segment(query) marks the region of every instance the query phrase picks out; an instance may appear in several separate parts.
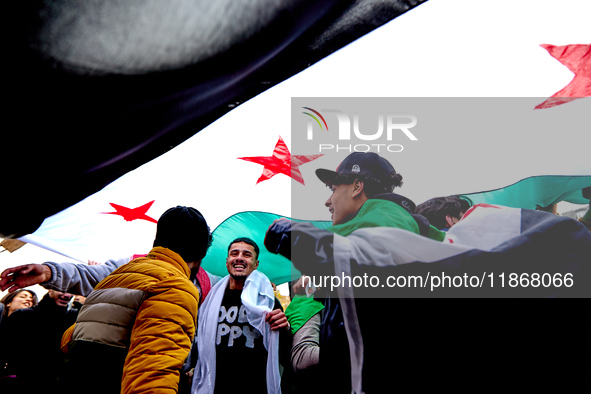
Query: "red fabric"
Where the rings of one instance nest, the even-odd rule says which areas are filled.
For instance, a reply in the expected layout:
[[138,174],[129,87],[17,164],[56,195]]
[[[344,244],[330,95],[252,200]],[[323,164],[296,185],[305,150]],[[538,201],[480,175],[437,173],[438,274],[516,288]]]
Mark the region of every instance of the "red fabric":
[[566,103],[583,97],[587,97],[591,96],[591,44],[581,44],[558,46],[543,44],[542,47],[547,50],[549,54],[571,70],[576,75],[568,85],[544,102],[535,107],[535,109],[541,109],[548,108]]
[[199,301],[200,305],[202,303],[211,289],[211,283],[208,275],[204,269],[200,267],[197,273],[197,279],[200,285],[201,289],[201,297]]
[[466,218],[474,211],[476,207],[481,207],[492,208],[501,209],[501,207],[485,203],[480,203],[474,205],[467,210],[460,220],[461,221]]
[[280,136],[273,152],[273,156],[240,157],[239,159],[256,163],[264,166],[263,173],[257,182],[257,184],[270,178],[277,174],[283,174],[289,176],[304,185],[303,177],[299,169],[299,166],[324,155],[310,155],[306,156],[302,155],[292,155],[281,136]]

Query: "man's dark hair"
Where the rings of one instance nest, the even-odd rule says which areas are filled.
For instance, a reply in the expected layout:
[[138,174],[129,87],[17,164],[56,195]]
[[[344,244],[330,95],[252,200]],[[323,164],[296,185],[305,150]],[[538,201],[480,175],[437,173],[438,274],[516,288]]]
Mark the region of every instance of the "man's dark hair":
[[440,230],[448,227],[446,217],[448,215],[452,217],[460,218],[460,213],[467,211],[474,203],[468,198],[464,196],[449,196],[447,197],[440,197],[431,199],[417,206],[415,213],[423,216],[428,219],[429,223]]
[[168,248],[181,256],[185,262],[197,262],[203,259],[212,243],[212,235],[205,219],[197,209],[190,207],[178,206],[165,211],[157,222],[157,232],[153,246],[158,246]]
[[258,259],[259,253],[259,248],[255,241],[249,238],[245,237],[239,237],[241,238],[237,238],[230,243],[228,247],[228,254],[230,250],[232,245],[236,243],[245,243],[249,245],[253,246],[254,250],[256,254],[255,258]]
[[361,175],[356,176],[340,174],[331,182],[326,184],[329,188],[333,185],[339,185],[344,184],[348,185],[353,183],[357,178],[364,183],[364,189],[365,195],[369,198],[371,198],[378,194],[387,193],[392,193],[395,187],[399,187],[403,184],[401,175],[395,172],[393,172],[387,182],[387,185],[369,176]]

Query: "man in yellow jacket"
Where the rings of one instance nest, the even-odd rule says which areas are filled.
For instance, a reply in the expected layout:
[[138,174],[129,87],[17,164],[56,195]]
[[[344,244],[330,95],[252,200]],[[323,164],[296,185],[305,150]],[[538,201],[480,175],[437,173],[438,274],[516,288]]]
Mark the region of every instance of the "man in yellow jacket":
[[62,343],[68,354],[64,392],[104,393],[176,393],[178,389],[179,372],[190,350],[195,329],[199,299],[199,293],[191,281],[191,269],[198,266],[211,243],[211,233],[203,216],[194,208],[178,206],[167,211],[159,218],[154,247],[146,257],[136,259],[120,267],[99,283],[87,298],[75,325],[65,333]]

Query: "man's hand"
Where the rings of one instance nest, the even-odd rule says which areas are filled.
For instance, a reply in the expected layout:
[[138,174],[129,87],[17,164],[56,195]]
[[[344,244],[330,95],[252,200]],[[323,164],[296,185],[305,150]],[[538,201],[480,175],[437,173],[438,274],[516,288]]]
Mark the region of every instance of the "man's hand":
[[306,287],[309,281],[309,277],[308,277],[304,275],[303,276],[299,278],[293,286],[293,290],[295,294],[300,295],[306,295]]
[[268,313],[266,317],[266,322],[271,325],[271,330],[277,330],[283,328],[290,328],[288,321],[284,313],[281,309],[275,309]]
[[264,245],[271,253],[280,254],[288,258],[290,257],[291,251],[291,242],[290,240],[292,221],[285,218],[278,218],[272,223],[267,230],[264,241]]
[[45,282],[51,279],[51,270],[48,266],[41,264],[28,264],[6,269],[0,275],[0,288],[3,292],[8,289],[9,292],[13,292],[19,289]]

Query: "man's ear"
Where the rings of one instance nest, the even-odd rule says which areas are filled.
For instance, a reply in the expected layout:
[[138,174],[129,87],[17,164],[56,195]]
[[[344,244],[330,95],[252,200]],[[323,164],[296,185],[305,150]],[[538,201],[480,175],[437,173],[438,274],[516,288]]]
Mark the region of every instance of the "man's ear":
[[201,263],[202,260],[200,258],[200,260],[192,262],[187,262],[187,266],[188,266],[190,270],[192,270],[196,268],[198,269],[200,267]]
[[450,228],[456,223],[452,220],[455,218],[449,215],[446,215],[446,219],[447,227]]
[[362,180],[358,179],[356,179],[353,184],[354,185],[352,197],[354,198],[361,194],[364,190],[364,183]]
[[259,265],[259,261],[257,259],[254,263],[254,267],[255,271],[257,269]]

